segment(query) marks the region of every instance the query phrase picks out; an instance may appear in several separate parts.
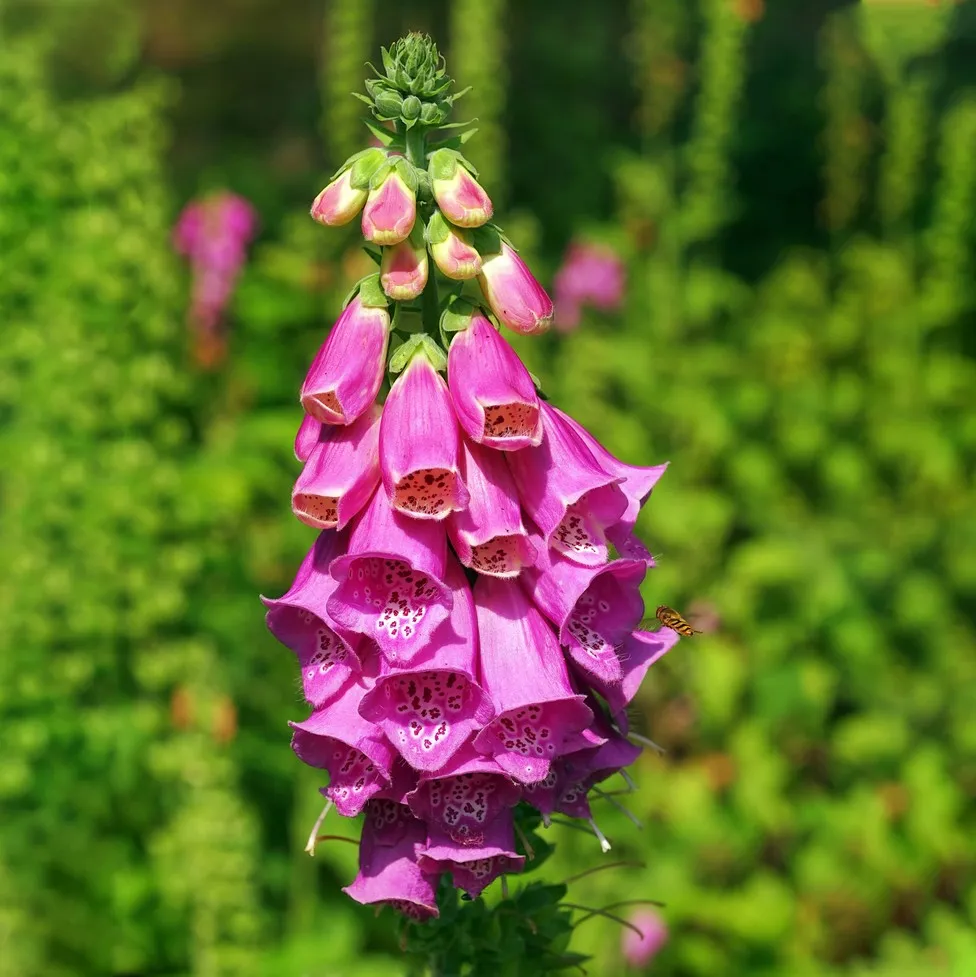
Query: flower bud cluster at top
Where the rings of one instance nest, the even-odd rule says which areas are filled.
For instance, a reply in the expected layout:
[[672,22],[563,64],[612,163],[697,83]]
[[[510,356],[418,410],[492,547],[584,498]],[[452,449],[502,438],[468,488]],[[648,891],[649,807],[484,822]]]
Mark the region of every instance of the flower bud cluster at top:
[[[549,326],[553,303],[501,232],[490,224],[491,202],[438,115],[454,98],[432,41],[412,35],[383,53],[386,75],[370,84],[370,103],[377,117],[395,121],[395,132],[367,123],[383,144],[352,156],[315,200],[311,215],[326,225],[344,224],[358,216],[380,270],[358,284],[309,369],[299,396],[305,412],[294,446],[304,466],[291,494],[294,515],[320,532],[286,595],[267,603],[269,628],[297,656],[311,716],[294,725],[293,748],[302,760],[329,773],[323,792],[343,817],[365,813],[358,876],[345,891],[362,903],[390,903],[416,919],[437,915],[436,884],[443,874],[473,897],[500,874],[522,870],[529,847],[518,841],[518,809],[585,819],[608,848],[591,815],[589,792],[636,757],[625,712],[648,668],[678,640],[674,631],[639,631],[643,610],[639,587],[653,559],[633,533],[638,513],[667,466],[633,466],[619,461],[571,417],[541,399],[532,378],[498,328],[536,334]],[[378,402],[389,370],[390,392]]]

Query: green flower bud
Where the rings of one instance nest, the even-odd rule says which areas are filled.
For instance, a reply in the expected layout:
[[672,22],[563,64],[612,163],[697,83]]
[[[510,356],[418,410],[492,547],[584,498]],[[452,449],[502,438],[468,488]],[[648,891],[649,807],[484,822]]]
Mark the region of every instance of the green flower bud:
[[443,114],[435,103],[425,101],[421,104],[420,115],[420,121],[426,125],[436,125],[443,121],[447,117]]
[[399,116],[401,112],[403,103],[403,99],[397,92],[391,91],[383,91],[374,97],[374,102],[377,114],[381,118],[395,118]]
[[408,95],[402,102],[402,106],[400,112],[402,118],[406,121],[413,121],[421,117],[422,104],[418,98],[413,95]]

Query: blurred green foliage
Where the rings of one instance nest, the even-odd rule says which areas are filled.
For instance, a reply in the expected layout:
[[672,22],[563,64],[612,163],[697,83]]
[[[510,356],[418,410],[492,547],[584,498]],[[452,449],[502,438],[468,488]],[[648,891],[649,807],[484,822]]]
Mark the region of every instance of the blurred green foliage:
[[[717,623],[654,666],[633,723],[669,751],[637,764],[638,793],[620,799],[646,822],[641,833],[610,803],[595,804],[617,858],[645,862],[572,881],[569,900],[598,907],[629,898],[661,899],[672,937],[648,971],[671,976],[908,977],[976,974],[976,342],[973,266],[976,171],[973,4],[795,5],[757,0],[535,5],[453,3],[400,5],[339,0],[288,18],[261,4],[190,6],[87,0],[70,6],[13,5],[0,62],[0,533],[5,563],[0,592],[0,975],[290,975],[361,977],[397,972],[395,927],[338,892],[355,872],[355,847],[337,840],[300,854],[320,805],[318,778],[290,755],[286,720],[303,714],[292,660],[265,632],[257,592],[282,593],[312,536],[288,514],[298,384],[344,291],[365,267],[352,233],[324,232],[304,215],[323,175],[352,144],[358,62],[407,27],[425,27],[464,56],[455,73],[485,86],[476,107],[486,185],[502,176],[515,220],[499,217],[544,275],[554,268],[567,237],[578,229],[616,244],[631,269],[627,302],[619,316],[591,316],[575,334],[516,344],[551,396],[630,462],[673,462],[638,526],[659,558],[644,595]],[[188,280],[168,251],[177,204],[208,183],[251,195],[264,229],[234,300],[230,357],[214,375],[194,372],[182,318]],[[553,826],[556,851],[539,875],[558,882],[602,861],[591,836]],[[598,916],[582,923],[570,949],[594,954],[589,974],[621,974],[618,928]],[[326,829],[355,838],[358,828],[335,820]],[[245,74],[265,51],[268,74]]]

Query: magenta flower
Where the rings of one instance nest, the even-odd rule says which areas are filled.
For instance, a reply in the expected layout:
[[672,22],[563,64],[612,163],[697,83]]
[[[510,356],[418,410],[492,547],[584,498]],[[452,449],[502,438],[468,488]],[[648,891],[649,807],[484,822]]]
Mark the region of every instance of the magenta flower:
[[447,386],[421,348],[417,350],[395,381],[385,404],[380,432],[380,455],[384,489],[394,509],[417,519],[439,520],[468,504],[468,492],[461,478],[459,463],[459,431]]
[[454,280],[468,280],[474,278],[480,273],[482,266],[482,259],[465,232],[449,223],[440,212],[435,210],[427,225],[426,238],[435,263],[440,271],[447,277]]
[[425,873],[417,863],[425,845],[426,837],[423,823],[412,817],[405,807],[386,800],[370,801],[364,823],[360,849],[360,870],[355,880],[342,890],[360,903],[388,905],[416,921],[438,916],[435,886],[437,876]]
[[391,663],[408,666],[428,648],[434,631],[449,616],[453,602],[452,590],[444,583],[447,564],[445,528],[433,522],[408,518],[394,511],[378,488],[362,513],[354,519],[347,554],[333,561],[330,571],[339,584],[327,605],[330,616],[342,627],[372,639]]
[[342,548],[344,540],[335,533],[322,533],[304,560],[290,589],[279,600],[262,599],[267,608],[266,623],[273,635],[296,654],[300,665],[304,696],[316,708],[338,694],[352,676],[360,673],[361,667],[353,642],[342,635],[328,613],[326,604],[337,585],[329,572],[331,561]]
[[379,729],[360,716],[358,707],[368,687],[352,678],[336,696],[302,723],[290,723],[294,731],[292,746],[298,757],[308,765],[328,770],[331,782],[323,791],[343,816],[351,817],[360,813],[367,801],[391,783],[391,770],[396,752]]
[[414,226],[416,215],[416,200],[417,178],[413,170],[402,157],[390,158],[376,170],[371,178],[369,194],[362,215],[362,231],[365,239],[379,245],[394,245],[406,239]]
[[497,246],[490,250],[479,247],[482,255],[482,268],[479,279],[484,296],[496,317],[513,331],[526,335],[535,335],[548,330],[553,314],[553,304],[548,295],[512,247],[501,239]]
[[411,811],[428,825],[428,831],[444,836],[457,845],[474,848],[484,844],[487,829],[495,819],[519,802],[521,791],[504,770],[492,757],[481,754],[469,745],[460,751],[439,771],[421,773],[417,786],[407,797]]
[[558,331],[569,332],[579,327],[582,305],[588,305],[603,311],[614,311],[621,306],[625,285],[625,268],[620,258],[608,247],[582,243],[572,243],[562,265],[554,278],[553,287],[555,299],[555,325]]
[[407,301],[420,297],[427,283],[428,277],[428,260],[426,247],[422,241],[416,241],[414,234],[399,243],[384,249],[380,273],[380,281],[386,295],[393,301]]
[[516,852],[512,815],[507,809],[492,820],[486,829],[481,844],[472,847],[459,845],[439,832],[428,835],[427,845],[420,855],[418,862],[421,869],[430,873],[449,872],[456,887],[460,888],[474,899],[498,876],[521,871],[526,858]]
[[296,481],[292,495],[292,512],[302,521],[311,526],[322,529],[343,529],[366,504],[380,481],[379,446],[380,409],[374,405],[348,426],[327,428],[325,437],[309,449],[303,470]]
[[190,202],[181,213],[173,232],[174,249],[189,259],[193,275],[191,300],[188,312],[188,322],[195,335],[195,356],[203,367],[212,367],[223,357],[225,346],[222,319],[240,272],[246,261],[246,248],[257,229],[257,215],[250,203],[240,196],[224,191]]
[[620,486],[621,479],[608,473],[600,466],[579,436],[559,419],[545,403],[541,407],[545,436],[541,446],[512,453],[507,458],[525,510],[539,528],[546,544],[576,562],[592,566],[604,564],[608,558],[607,530],[618,524],[627,511],[628,501]]
[[491,754],[510,776],[521,783],[531,783],[543,779],[568,736],[588,726],[593,718],[592,712],[573,688],[555,635],[516,582],[484,576],[480,578],[474,591],[480,641],[483,686],[490,695],[497,717],[475,737],[474,744],[481,751]]
[[469,172],[460,154],[452,150],[440,149],[430,155],[428,169],[435,201],[443,214],[450,222],[460,227],[476,227],[484,224],[491,218],[493,211],[491,200],[483,189]]
[[558,629],[559,641],[589,682],[595,679],[607,684],[620,682],[623,675],[622,666],[616,650],[638,623],[643,613],[643,603],[639,590],[647,568],[642,561],[616,560],[599,567],[584,567],[539,545],[540,554],[536,565],[527,569],[525,575],[526,587],[535,603]]
[[472,597],[462,570],[452,560],[447,567],[446,580],[453,593],[453,608],[449,620],[433,632],[427,654],[407,668],[393,666],[384,661],[374,687],[365,695],[360,706],[361,715],[379,726],[413,770],[427,772],[443,768],[471,736],[491,720],[493,713],[490,701],[477,682],[477,635]]
[[325,226],[339,226],[349,223],[361,210],[367,199],[370,179],[387,157],[380,149],[370,148],[350,158],[329,184],[316,196],[311,208],[311,217]]
[[376,289],[382,297],[379,301],[364,288],[346,307],[313,361],[302,387],[300,397],[302,405],[306,412],[325,424],[349,424],[361,415],[374,403],[385,372],[385,359],[390,327],[390,318],[385,299],[377,284]]
[[456,331],[448,352],[448,379],[455,411],[465,434],[474,441],[492,448],[511,451],[541,444],[543,434],[538,395],[530,375],[515,353],[479,309],[465,309],[455,315],[458,321],[450,323]]
[[622,930],[621,947],[624,958],[631,967],[644,968],[668,941],[668,930],[663,918],[651,908],[642,908],[632,914],[628,921],[640,931],[640,937],[630,929]]
[[319,442],[323,432],[323,423],[307,413],[303,417],[297,432],[294,444],[294,453],[296,458],[303,463],[307,461],[314,447]]
[[463,564],[483,574],[504,578],[517,576],[522,568],[535,562],[537,546],[531,541],[523,523],[517,493],[503,456],[464,439],[462,446],[462,472],[469,495],[468,508],[450,514],[447,521],[448,535],[458,557]]

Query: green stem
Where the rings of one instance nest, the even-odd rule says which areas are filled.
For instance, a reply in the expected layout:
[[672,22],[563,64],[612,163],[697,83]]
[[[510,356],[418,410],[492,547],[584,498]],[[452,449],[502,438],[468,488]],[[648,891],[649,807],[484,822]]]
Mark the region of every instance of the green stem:
[[426,169],[426,132],[423,126],[416,125],[405,131],[406,158],[412,165],[421,169]]

